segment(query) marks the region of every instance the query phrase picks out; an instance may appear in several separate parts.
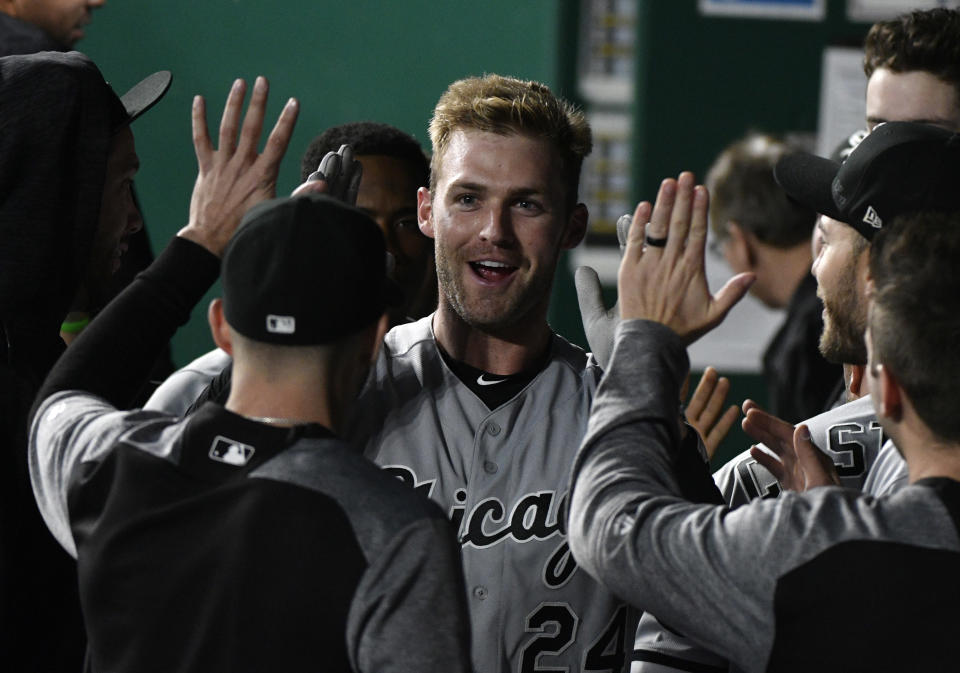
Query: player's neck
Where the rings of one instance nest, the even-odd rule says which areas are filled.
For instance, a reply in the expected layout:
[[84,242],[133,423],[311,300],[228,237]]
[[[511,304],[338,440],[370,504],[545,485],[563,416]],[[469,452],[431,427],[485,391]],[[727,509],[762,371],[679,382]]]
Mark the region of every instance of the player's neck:
[[324,381],[311,382],[281,378],[267,381],[253,373],[237,366],[235,361],[232,377],[230,394],[225,406],[229,411],[254,419],[285,419],[294,423],[277,422],[278,425],[288,425],[314,423],[322,425],[336,432],[339,425],[339,415],[335,413]]
[[892,422],[890,418],[883,419],[885,432],[892,440],[907,463],[910,484],[925,478],[938,477],[946,477],[960,482],[960,444],[946,440],[932,432],[928,426],[919,419],[913,410],[909,409],[902,414],[896,422]]
[[464,322],[453,309],[443,301],[434,315],[433,328],[436,339],[445,352],[456,360],[492,374],[511,375],[528,369],[535,365],[549,346],[552,333],[544,315],[535,320],[528,320],[512,329],[505,329],[492,333],[471,326]]
[[960,445],[954,444],[947,445],[941,444],[933,446],[927,446],[922,449],[908,450],[903,454],[907,462],[910,484],[925,478],[940,477],[946,477],[960,482]]

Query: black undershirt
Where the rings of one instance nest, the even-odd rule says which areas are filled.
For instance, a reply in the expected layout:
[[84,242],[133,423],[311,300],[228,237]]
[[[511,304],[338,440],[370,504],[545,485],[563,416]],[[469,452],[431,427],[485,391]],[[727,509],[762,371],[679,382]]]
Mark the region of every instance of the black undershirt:
[[547,348],[539,359],[532,367],[511,375],[502,375],[492,374],[455,359],[443,350],[438,343],[437,347],[444,361],[454,374],[491,410],[496,408],[513,398],[531,382],[547,366],[551,349]]

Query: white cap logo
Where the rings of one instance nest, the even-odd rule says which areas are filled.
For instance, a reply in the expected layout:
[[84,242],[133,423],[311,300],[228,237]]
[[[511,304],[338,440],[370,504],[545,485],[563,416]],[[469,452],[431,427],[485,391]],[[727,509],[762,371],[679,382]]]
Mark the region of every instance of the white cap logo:
[[266,328],[268,332],[280,334],[291,334],[295,333],[295,317],[289,316],[268,315],[266,318]]
[[872,206],[869,206],[863,218],[863,222],[877,229],[882,228],[882,220],[878,214]]

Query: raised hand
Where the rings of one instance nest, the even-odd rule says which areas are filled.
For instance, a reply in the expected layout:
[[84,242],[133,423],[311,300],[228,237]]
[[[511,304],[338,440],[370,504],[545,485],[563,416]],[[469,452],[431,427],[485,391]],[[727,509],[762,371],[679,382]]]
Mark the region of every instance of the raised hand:
[[804,491],[817,486],[828,485],[839,485],[839,478],[835,466],[829,457],[818,449],[812,442],[806,425],[794,426],[764,411],[749,400],[744,405],[745,417],[742,424],[744,431],[754,439],[764,444],[776,457],[755,446],[750,449],[751,456],[774,476],[785,490]]
[[628,236],[626,250],[617,276],[621,319],[644,319],[659,322],[672,329],[688,345],[718,324],[732,307],[742,298],[754,280],[753,274],[745,273],[732,277],[714,296],[710,293],[706,279],[704,260],[707,225],[708,194],[704,186],[695,185],[693,174],[685,171],[677,180],[667,179],[662,183],[648,224],[642,215],[650,206],[645,202],[638,205]]
[[725,400],[730,388],[730,381],[725,377],[719,377],[717,371],[712,367],[707,367],[703,373],[699,382],[685,409],[685,416],[688,423],[695,428],[703,441],[709,458],[713,457],[717,449],[739,416],[739,409],[735,404],[724,409]]
[[265,113],[269,86],[265,77],[257,77],[242,128],[240,123],[246,84],[242,79],[236,80],[227,98],[220,125],[218,149],[214,149],[207,129],[205,100],[200,96],[195,96],[192,111],[193,142],[198,162],[198,174],[191,200],[189,224],[177,234],[204,246],[213,253],[220,256],[237,227],[244,213],[257,203],[275,196],[279,166],[288,146],[299,109],[297,101],[292,98],[288,100],[267,140],[262,154],[258,149]]

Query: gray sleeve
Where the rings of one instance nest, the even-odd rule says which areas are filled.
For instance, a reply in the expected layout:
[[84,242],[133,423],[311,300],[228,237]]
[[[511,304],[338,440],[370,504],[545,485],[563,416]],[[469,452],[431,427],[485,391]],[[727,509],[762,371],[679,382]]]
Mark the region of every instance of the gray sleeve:
[[143,409],[160,411],[182,417],[211,382],[227,365],[232,360],[227,353],[218,348],[199,357],[186,366],[170,375],[154,392],[145,404]]
[[52,395],[41,404],[30,431],[28,457],[31,482],[39,509],[49,529],[67,552],[76,557],[76,549],[71,530],[67,501],[67,490],[74,472],[82,463],[97,462],[114,446],[121,435],[130,427],[133,414],[119,411],[101,398],[77,391],[64,391]]
[[348,650],[353,668],[360,673],[441,671],[457,673],[470,671],[470,633],[466,602],[466,592],[458,549],[447,521],[437,518],[422,518],[395,533],[389,544],[373,558],[362,579],[348,616],[347,633]]
[[676,471],[677,441],[670,431],[669,399],[675,396],[686,360],[679,340],[660,326],[634,320],[621,326],[610,369],[598,393],[587,436],[575,461],[569,521],[569,542],[577,563],[618,595],[652,614],[698,643],[746,670],[762,670],[769,655],[774,633],[773,599],[778,578],[840,541],[859,539],[894,539],[910,542],[934,535],[916,530],[917,515],[946,520],[945,508],[921,487],[896,495],[915,499],[914,508],[885,505],[858,493],[838,488],[820,488],[802,496],[792,493],[735,509],[692,504],[677,497],[680,476]]

